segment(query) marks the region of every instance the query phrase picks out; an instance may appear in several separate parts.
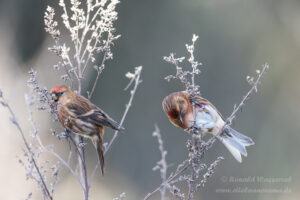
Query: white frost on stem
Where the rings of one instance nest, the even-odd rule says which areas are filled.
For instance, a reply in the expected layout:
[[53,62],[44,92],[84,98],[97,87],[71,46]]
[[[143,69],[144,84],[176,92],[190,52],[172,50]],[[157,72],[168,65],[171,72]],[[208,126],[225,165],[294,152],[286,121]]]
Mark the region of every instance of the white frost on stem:
[[[200,131],[192,127],[189,131],[192,138],[187,141],[187,146],[189,153],[189,159],[183,162],[183,164],[179,165],[176,171],[172,173],[167,180],[154,190],[146,195],[145,200],[150,199],[156,192],[160,191],[163,186],[167,185],[169,192],[175,197],[182,200],[190,200],[194,199],[194,194],[200,186],[204,186],[208,178],[213,174],[216,167],[223,159],[223,157],[218,157],[210,166],[207,171],[203,176],[203,180],[199,182],[198,178],[203,169],[207,168],[206,164],[200,162],[204,154],[212,145],[216,140],[216,136],[222,133],[223,129],[217,134],[213,136],[206,142],[202,140]],[[185,89],[192,98],[196,95],[200,95],[199,85],[195,84],[195,75],[199,75],[200,71],[197,67],[203,64],[196,61],[194,55],[194,45],[199,36],[193,35],[192,41],[191,45],[186,44],[186,48],[190,56],[188,61],[191,65],[192,71],[186,70],[179,65],[185,60],[185,57],[176,58],[174,53],[171,53],[170,56],[164,57],[164,61],[176,66],[176,75],[170,75],[165,78],[168,82],[172,79],[177,79],[184,85]],[[257,92],[257,87],[260,83],[262,76],[269,67],[266,63],[261,70],[256,70],[257,75],[256,79],[249,76],[246,78],[251,87],[250,89],[237,106],[235,105],[232,113],[226,120],[224,127],[231,124],[237,113],[245,103],[245,102],[253,92]],[[188,186],[188,192],[186,197],[181,193],[179,188],[175,184],[183,181],[187,182]],[[194,112],[194,119],[195,117],[195,105],[193,102]]]
[[[160,175],[162,180],[162,183],[165,183],[167,179],[167,173],[168,165],[166,159],[167,151],[164,149],[163,142],[160,132],[160,131],[157,125],[155,125],[155,131],[154,131],[152,136],[157,138],[159,146],[159,148],[161,155],[161,160],[157,162],[157,163],[152,170],[155,171],[159,170],[160,171]],[[165,200],[166,196],[166,191],[167,185],[162,185],[162,187],[160,189],[161,196],[161,200]]]

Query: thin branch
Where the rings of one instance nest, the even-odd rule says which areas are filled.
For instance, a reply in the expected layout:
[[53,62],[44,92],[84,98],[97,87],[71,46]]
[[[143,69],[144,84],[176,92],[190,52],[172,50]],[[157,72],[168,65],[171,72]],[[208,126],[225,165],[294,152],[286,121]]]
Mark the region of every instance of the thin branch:
[[[75,140],[76,144],[75,143],[75,148],[78,148],[78,159],[77,157],[78,163],[80,176],[82,181],[84,185],[84,189],[83,191],[85,200],[88,200],[89,190],[89,186],[87,176],[87,172],[85,155],[85,151],[84,146],[80,146],[79,144],[83,143],[83,139],[84,140],[82,136],[76,134],[75,136]],[[76,44],[74,41],[75,49],[75,53],[74,58],[76,59],[77,65],[78,75],[77,79],[78,87],[78,93],[80,96],[81,92],[82,86],[82,81],[83,77],[81,65],[82,64],[79,46],[80,41],[79,40],[79,27],[78,22],[79,24],[79,19],[80,18],[76,17],[76,23],[77,31],[75,28],[76,34]],[[75,15],[76,9],[73,10],[73,11]]]
[[78,160],[79,170],[81,178],[81,182],[82,181],[84,186],[84,190],[83,191],[85,200],[88,200],[89,190],[89,186],[87,178],[87,171],[86,166],[85,151],[84,146],[79,145],[82,143],[83,143],[83,138],[81,136],[77,135],[75,135],[76,146],[77,146],[79,150],[78,155]]
[[212,163],[211,164],[209,168],[208,168],[206,173],[203,175],[203,179],[201,180],[200,184],[197,185],[197,188],[204,187],[204,186],[207,181],[207,179],[213,175],[217,166],[218,166],[221,161],[221,160],[225,159],[221,156],[219,157]]
[[[201,141],[201,134],[200,130],[196,128],[196,114],[197,116],[196,110],[196,106],[195,102],[192,102],[193,110],[193,118],[194,120],[192,128],[190,129],[190,133],[192,136],[192,143],[193,145],[192,150],[193,152],[189,154],[190,160],[190,161],[192,168],[190,178],[186,181],[188,181],[188,200],[192,200],[196,191],[196,179],[198,175],[198,174],[195,169],[194,165],[196,166],[198,165],[197,160],[198,162],[198,152],[195,152],[195,149],[198,145],[200,139]],[[190,97],[194,97],[198,92],[199,87],[195,87],[195,74],[199,74],[197,72],[197,68],[200,63],[196,62],[194,56],[194,49],[195,43],[198,38],[199,37],[194,34],[192,40],[192,44],[190,45],[186,44],[187,51],[190,53],[190,57],[188,61],[189,61],[192,67],[191,78],[191,89],[193,90],[189,90]],[[196,134],[200,137],[196,137],[192,134]]]
[[[83,74],[84,74],[87,68],[89,62],[92,57],[93,54],[96,49],[97,45],[99,41],[99,37],[100,39],[102,35],[102,31],[101,30],[97,37],[93,40],[95,40],[95,42],[92,48],[93,49],[87,50],[90,48],[85,48],[82,54],[81,59],[82,60],[83,60],[86,54],[87,51],[88,53],[87,57],[85,63],[85,64],[83,68]],[[108,42],[109,44],[109,39],[107,36],[106,40],[106,44],[105,46],[107,47]],[[107,53],[107,48],[104,48],[105,49],[105,53]],[[96,29],[97,30],[99,28],[100,24],[99,24]],[[106,59],[106,54],[104,58],[103,56],[103,60]],[[102,61],[102,64],[104,64],[104,61]]]
[[209,148],[215,141],[216,137],[220,135],[223,131],[226,126],[231,124],[233,120],[236,116],[237,112],[244,106],[246,101],[254,91],[257,92],[257,88],[260,83],[261,79],[263,75],[269,67],[268,63],[264,64],[262,70],[256,72],[260,72],[258,74],[258,76],[255,82],[250,83],[252,86],[245,96],[243,98],[239,104],[238,106],[234,106],[233,112],[231,114],[226,120],[224,125],[222,129],[220,130],[218,134],[213,135],[206,143]]
[[[130,77],[132,81],[133,79],[135,83],[133,88],[130,92],[131,95],[129,100],[127,104],[121,120],[119,126],[120,129],[122,127],[128,112],[132,104],[138,85],[142,82],[140,79],[141,72],[142,70],[142,66],[136,67],[135,74],[129,73],[126,74],[129,79]],[[116,130],[112,138],[106,147],[104,153],[105,156],[106,154],[117,137],[119,132],[120,131]],[[93,171],[90,178],[90,184],[98,167],[99,163],[100,162],[98,162]],[[131,76],[131,77],[128,76],[132,75]],[[128,88],[128,87],[129,86],[125,87]],[[131,84],[131,81],[130,82]]]
[[11,116],[11,121],[17,128],[24,143],[27,150],[30,154],[30,157],[34,165],[34,166],[42,184],[43,192],[46,196],[48,199],[52,200],[53,198],[46,184],[43,176],[40,171],[40,169],[35,159],[34,154],[31,149],[29,144],[21,127],[17,120],[13,111],[10,106],[7,102],[3,96],[1,90],[0,93],[0,99],[3,101],[0,101],[0,102],[3,106],[7,108]]
[[226,121],[227,125],[230,125],[235,117],[237,112],[245,105],[245,102],[254,91],[257,92],[257,87],[260,83],[261,79],[263,75],[269,67],[269,66],[266,62],[263,66],[262,71],[256,71],[259,72],[258,76],[256,80],[252,85],[251,89],[248,92],[244,97],[238,106],[233,110],[232,114],[228,117]]
[[[82,184],[79,178],[75,172],[73,170],[69,163],[71,158],[72,152],[71,150],[68,157],[68,161],[66,161],[59,155],[53,150],[53,148],[49,150],[48,148],[44,146],[41,139],[37,133],[38,131],[37,127],[33,119],[33,113],[30,107],[30,106],[34,104],[34,102],[30,102],[30,96],[28,95],[24,96],[28,98],[26,98],[27,107],[29,114],[29,120],[34,131],[35,135],[34,135],[38,142],[42,150],[51,154],[55,156],[70,172],[78,181],[82,188],[84,189]],[[74,140],[70,137],[73,143],[75,144]]]
[[[163,141],[161,136],[160,131],[157,125],[155,125],[155,130],[153,133],[153,137],[157,137],[158,142],[159,146],[159,148],[161,155],[161,160],[157,162],[157,164],[153,169],[153,171],[159,170],[160,172],[161,178],[163,183],[166,182],[167,178],[167,173],[168,165],[166,159],[167,152],[164,148]],[[165,200],[166,186],[167,185],[163,185],[160,190],[161,196],[161,200]]]
[[[119,36],[114,36],[113,34],[115,30],[113,22],[117,19],[118,14],[115,10],[116,5],[120,2],[118,0],[107,3],[104,1],[99,2],[98,0],[96,2],[88,0],[85,9],[80,7],[81,1],[71,1],[68,8],[64,0],[60,0],[59,5],[63,8],[62,21],[65,26],[70,32],[73,45],[72,46],[74,52],[73,56],[69,57],[70,48],[63,44],[62,46],[59,42],[60,36],[60,32],[57,28],[58,24],[54,19],[55,14],[54,9],[48,6],[44,16],[45,24],[45,30],[55,39],[55,45],[48,49],[56,54],[63,60],[53,67],[57,69],[64,67],[66,73],[60,78],[71,80],[71,89],[75,81],[78,85],[77,93],[80,95],[82,91],[82,83],[84,72],[90,61],[94,62],[94,51],[98,53],[104,50],[105,51],[103,60],[101,65],[99,68],[97,77],[91,93],[88,98],[91,98],[101,73],[104,67],[104,62],[109,59],[112,59],[113,57],[110,47]],[[41,149],[54,155],[76,178],[80,184],[83,190],[85,200],[88,200],[89,190],[89,186],[87,176],[87,169],[85,155],[85,150],[83,144],[83,137],[76,135],[74,140],[70,137],[71,142],[74,144],[77,155],[78,169],[79,172],[73,170],[69,163],[71,157],[71,153],[69,154],[68,161],[66,161],[52,149],[49,149],[43,145],[41,140],[38,135],[36,137],[40,145]],[[96,38],[94,46],[91,50],[90,48],[90,42]],[[84,61],[86,51],[89,51],[88,59]],[[105,33],[109,34],[106,40],[101,36]],[[18,125],[14,116],[12,120],[14,124]],[[92,30],[92,36],[87,36]],[[92,12],[94,8],[98,10],[96,12]],[[33,157],[34,165],[36,162]],[[97,17],[101,18],[98,21]],[[98,42],[100,46],[97,47]],[[50,110],[52,114],[51,105]],[[81,50],[85,47],[84,51]],[[46,96],[48,94],[42,94]],[[128,109],[125,114],[126,116]]]
[[147,200],[151,198],[154,194],[160,190],[160,188],[164,186],[165,185],[167,185],[172,181],[178,176],[187,170],[191,165],[192,164],[188,163],[186,164],[179,170],[175,173],[170,175],[166,181],[159,185],[161,186],[158,187],[154,190],[146,195],[143,200]]
[[[130,92],[131,95],[129,101],[126,105],[126,107],[124,113],[120,122],[120,124],[119,128],[121,128],[124,122],[128,112],[132,104],[133,99],[135,95],[138,85],[141,83],[140,76],[142,70],[142,66],[138,66],[140,67],[136,67],[135,76],[134,74],[135,84],[133,88]],[[113,137],[109,143],[108,144],[105,150],[104,155],[105,155],[118,135],[119,131],[117,130],[116,130]]]
[[51,154],[59,160],[68,170],[77,180],[80,185],[81,185],[82,189],[84,189],[84,187],[80,180],[80,179],[76,173],[72,168],[69,163],[70,157],[69,155],[68,161],[66,161],[52,149],[48,149],[48,148],[44,146],[39,136],[37,134],[37,139],[39,143],[39,144],[42,148],[45,151]]
[[[227,119],[224,126],[218,134],[214,135],[206,142],[201,139],[201,133],[199,129],[195,126],[195,120],[194,120],[191,128],[184,130],[191,133],[192,139],[187,141],[187,146],[189,153],[189,157],[188,162],[182,170],[175,173],[176,176],[182,173],[187,169],[191,170],[190,174],[183,175],[171,182],[167,181],[163,183],[157,188],[152,192],[147,195],[144,199],[145,200],[149,199],[153,194],[160,190],[163,186],[167,186],[170,192],[176,197],[180,199],[194,200],[194,194],[199,187],[204,185],[209,177],[213,174],[215,168],[222,159],[223,161],[223,157],[218,157],[210,166],[207,172],[203,175],[203,179],[197,186],[197,180],[202,170],[207,167],[206,164],[202,164],[201,160],[204,154],[212,145],[215,141],[217,136],[221,134],[226,126],[231,124],[232,121],[245,102],[254,91],[256,91],[262,77],[269,65],[265,64],[262,70],[257,70],[258,78],[254,81],[254,77],[247,77],[247,81],[252,86],[248,93],[243,98],[239,105],[234,107],[234,109],[232,113]],[[183,57],[175,58],[174,53],[171,53],[170,56],[164,57],[165,61],[172,64],[176,66],[176,75],[168,75],[165,79],[169,81],[172,79],[176,79],[181,81],[191,98],[195,97],[197,95],[201,95],[199,90],[200,86],[195,84],[195,76],[201,72],[197,67],[202,64],[196,61],[194,57],[194,48],[195,42],[199,37],[193,34],[192,44],[190,45],[186,44],[186,48],[190,56],[188,61],[191,65],[192,69],[191,71],[182,69],[184,68],[179,65],[186,59]],[[188,182],[188,192],[186,198],[174,184],[184,180]],[[195,104],[196,103],[192,102],[194,119],[196,119],[196,113]]]
[[91,98],[94,92],[99,79],[102,72],[104,68],[104,64],[106,60],[107,52],[107,51],[106,49],[100,66],[101,67],[97,67],[97,76],[95,80],[91,91],[88,96],[88,99],[92,99]]

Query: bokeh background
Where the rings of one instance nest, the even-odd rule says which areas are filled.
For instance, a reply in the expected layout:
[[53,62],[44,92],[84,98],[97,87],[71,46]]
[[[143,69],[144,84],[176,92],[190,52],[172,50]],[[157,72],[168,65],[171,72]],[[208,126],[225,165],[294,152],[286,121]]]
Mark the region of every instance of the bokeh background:
[[[185,143],[189,136],[169,123],[161,108],[162,99],[169,93],[184,89],[177,81],[167,82],[164,77],[175,72],[174,67],[163,61],[162,57],[174,51],[179,56],[187,56],[184,45],[190,42],[193,33],[199,35],[195,53],[196,58],[203,63],[197,82],[201,87],[202,95],[213,102],[225,117],[230,115],[234,104],[239,102],[250,87],[245,79],[247,75],[254,75],[256,69],[266,62],[271,66],[264,78],[257,94],[251,97],[234,122],[234,128],[254,139],[256,145],[249,148],[248,157],[239,165],[221,143],[217,143],[205,156],[205,162],[210,163],[220,154],[226,158],[217,169],[204,188],[197,192],[197,199],[216,199],[229,200],[252,199],[265,200],[270,199],[295,200],[300,198],[299,122],[300,46],[300,2],[296,0],[167,0],[127,0],[118,5],[119,18],[116,24],[117,32],[123,36],[113,46],[114,59],[106,63],[106,68],[100,80],[92,101],[119,122],[129,96],[128,92],[122,91],[128,81],[124,74],[139,65],[143,65],[142,78],[143,82],[139,87],[125,123],[126,131],[120,135],[106,156],[106,173],[104,177],[96,176],[91,189],[91,199],[111,199],[123,192],[127,192],[127,199],[132,200],[142,199],[148,192],[153,190],[161,182],[159,172],[153,172],[152,168],[160,158],[157,142],[152,136],[155,123],[159,126],[168,153],[167,160],[171,165],[169,172],[174,170],[181,161],[187,158]],[[26,83],[28,76],[27,72],[32,68],[37,70],[40,83],[50,88],[63,82],[59,80],[60,74],[51,67],[57,62],[57,57],[48,52],[48,48],[53,42],[43,29],[43,14],[48,3],[58,9],[56,1],[16,0],[0,0],[0,86],[16,113],[21,124],[29,136],[30,130],[27,111],[24,100],[24,93],[28,90]],[[28,193],[33,192],[33,199],[41,199],[40,192],[34,182],[25,180],[25,170],[18,162],[17,155],[22,156],[23,144],[15,128],[9,121],[7,110],[0,107],[0,128],[1,132],[0,149],[0,189],[0,199],[25,199]],[[60,172],[61,182],[56,186],[55,199],[82,199],[80,188],[75,179],[63,168]],[[56,148],[62,155],[66,155],[69,148],[63,141],[59,141],[50,134],[49,128],[54,126],[47,114],[35,113],[41,136],[47,144],[55,144]],[[237,178],[257,177],[274,178],[289,178],[288,182],[270,183],[252,182],[236,183],[228,181],[231,176]],[[220,193],[216,190],[240,188],[255,189],[286,189],[288,192],[254,192]],[[87,151],[88,168],[92,169],[96,162],[96,155],[92,145],[88,142]],[[85,90],[89,90],[95,77],[92,74],[84,80]],[[110,140],[113,131],[107,130],[105,140]],[[50,155],[46,155],[52,162],[56,162]],[[152,198],[159,199],[159,194]]]

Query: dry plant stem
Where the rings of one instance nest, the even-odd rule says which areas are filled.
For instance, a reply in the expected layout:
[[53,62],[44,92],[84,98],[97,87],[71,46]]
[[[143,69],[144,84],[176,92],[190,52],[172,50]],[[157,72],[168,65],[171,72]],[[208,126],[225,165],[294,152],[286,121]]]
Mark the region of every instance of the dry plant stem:
[[[79,136],[80,135],[75,135],[75,140],[77,145],[74,146],[79,149],[78,153],[78,163],[81,179],[81,180],[84,184],[84,192],[83,190],[85,200],[88,200],[89,190],[89,186],[87,178],[87,172],[85,155],[85,151],[84,146],[80,146],[79,144],[83,143],[84,140],[83,137]],[[76,51],[76,57],[78,72],[78,76],[77,80],[78,86],[78,94],[81,94],[82,82],[82,77],[83,79],[81,67],[80,51],[78,45],[79,45],[78,32],[77,30],[77,38],[75,47]]]
[[[188,200],[192,200],[194,196],[195,189],[195,185],[196,173],[193,167],[193,158],[190,158],[191,169],[191,173],[190,177],[191,176],[188,180]],[[197,145],[197,141],[195,140],[198,140],[194,137],[192,137],[193,146],[196,146]],[[195,106],[194,109],[195,111]]]
[[[65,63],[64,59],[60,58],[62,63],[69,78],[72,86],[73,84],[73,79],[67,67],[68,64],[70,67],[70,69],[74,69],[74,66],[73,65],[69,57],[69,55],[66,55],[67,63]],[[57,39],[55,39],[55,42],[57,46],[61,46],[59,40]],[[78,80],[78,75],[76,71],[74,70],[73,73]]]
[[[58,69],[62,66],[66,70],[66,74],[61,77],[65,80],[70,80],[71,88],[76,81],[77,83],[77,93],[80,95],[82,91],[82,82],[87,66],[95,61],[95,57],[94,56],[100,52],[103,52],[104,57],[98,71],[98,74],[91,93],[88,97],[91,98],[93,94],[106,60],[112,59],[113,55],[110,48],[114,41],[119,37],[113,34],[115,30],[114,23],[117,19],[117,13],[114,8],[120,2],[116,0],[106,1],[86,1],[86,7],[82,7],[84,2],[78,1],[70,1],[67,8],[64,0],[60,0],[59,5],[63,10],[62,20],[65,26],[70,32],[72,40],[72,50],[74,50],[74,55],[69,56],[70,47],[64,44],[62,46],[59,42],[60,36],[60,32],[58,28],[58,23],[54,19],[55,11],[52,7],[48,6],[44,16],[45,25],[45,29],[52,37],[55,41],[55,45],[51,48],[48,49],[56,54],[63,60],[53,67]],[[44,150],[52,154],[76,177],[82,188],[84,195],[84,199],[88,200],[89,196],[89,186],[87,176],[87,170],[84,145],[82,145],[84,140],[81,136],[75,135],[74,139],[70,137],[72,143],[74,144],[77,155],[78,169],[73,170],[68,161],[66,161],[62,158],[50,148],[49,149],[43,145],[41,139],[37,136],[38,141]],[[106,41],[103,35],[107,33]],[[90,46],[93,42],[95,45]],[[92,11],[96,9],[96,13]]]
[[[193,154],[190,153],[189,156],[190,162],[189,160],[191,167],[190,166],[191,170],[190,176],[187,180],[188,184],[188,191],[187,198],[188,200],[192,200],[194,198],[194,194],[196,191],[196,182],[198,174],[200,174],[195,171],[196,170],[194,166],[200,165],[197,163],[199,158],[200,160],[202,155],[197,155],[197,152],[193,152]],[[196,149],[200,147],[201,133],[199,130],[194,131],[194,126],[191,131],[192,137],[192,147]],[[195,111],[195,106],[194,109]],[[192,150],[194,151],[196,150]],[[200,158],[198,157],[200,156]],[[195,115],[195,112],[194,113]]]
[[[191,89],[192,87],[192,92],[190,92],[190,96],[193,97],[194,97],[198,89],[195,86],[195,76],[198,64],[199,66],[200,64],[194,60],[194,49],[195,41],[197,40],[198,36],[193,35],[192,44],[193,45],[189,46],[193,48],[188,48],[189,45],[185,45],[187,46],[187,49],[190,54],[189,63],[190,61],[193,70],[191,74],[191,80],[192,84]],[[196,190],[196,179],[197,174],[194,169],[193,166],[193,157],[189,159],[192,167],[190,178],[188,181],[188,200],[192,200],[194,196],[194,194]],[[194,102],[192,102],[193,110],[193,116],[194,120],[192,128],[190,132],[191,135],[195,134],[200,135],[201,135],[200,131],[196,129],[195,124],[196,126],[196,106]],[[198,142],[199,138],[197,137],[192,137],[192,142],[194,147],[198,146]]]
[[[120,122],[120,124],[119,128],[122,127],[122,126],[124,122],[128,112],[131,106],[138,86],[141,82],[140,80],[140,76],[142,68],[139,68],[141,69],[137,71],[135,76],[134,79],[135,79],[135,83],[134,87],[130,92],[131,95],[129,100],[126,106],[124,113]],[[105,155],[110,148],[112,144],[115,140],[117,138],[119,131],[115,131],[114,134],[113,138],[111,140],[108,144],[105,150],[104,155]],[[128,86],[127,87],[128,89]]]
[[[59,160],[61,164],[65,166],[70,172],[78,181],[83,190],[84,189],[82,184],[81,183],[79,178],[76,173],[75,173],[70,165],[70,161],[72,153],[72,151],[69,152],[68,161],[66,161],[60,156],[52,149],[50,150],[45,147],[42,142],[38,134],[37,135],[38,131],[36,124],[33,119],[33,113],[30,107],[30,103],[28,100],[27,104],[27,108],[29,113],[29,120],[32,127],[34,131],[35,137],[39,144],[39,147],[44,151],[49,153],[53,155]],[[33,144],[32,145],[33,147]],[[52,193],[53,195],[53,192]]]
[[[87,171],[85,155],[85,151],[84,146],[80,146],[79,144],[82,144],[84,140],[83,137],[79,136],[80,135],[75,135],[75,140],[77,145],[74,147],[79,149],[78,154],[78,163],[81,179],[81,180],[84,184],[84,192],[83,190],[85,200],[88,200],[89,190],[89,186],[87,176]],[[81,84],[82,78],[81,64],[80,57],[80,52],[77,52],[77,56],[78,72],[78,80],[77,78],[78,86],[78,94],[81,94],[81,88],[82,82]]]
[[[188,191],[187,198],[188,200],[192,200],[194,198],[194,194],[196,191],[197,187],[197,177],[199,176],[199,172],[196,171],[197,169],[200,165],[200,160],[202,157],[204,153],[205,152],[201,152],[200,156],[199,153],[199,149],[202,145],[201,137],[201,133],[200,130],[196,129],[193,127],[189,134],[192,134],[192,149],[193,153],[189,153],[189,161],[191,166],[190,168],[191,170],[190,177],[188,177],[186,181],[188,182]],[[195,106],[194,109],[195,111]]]
[[126,193],[124,192],[120,194],[119,197],[115,198],[112,199],[114,200],[124,200],[126,196]]
[[[192,200],[194,196],[195,189],[195,185],[196,173],[192,166],[191,175],[191,176],[189,180],[188,187],[188,200]],[[196,120],[195,120],[194,120],[192,128],[190,132],[190,134],[199,134],[198,131],[194,131],[195,129]],[[192,105],[193,107],[193,113],[194,119],[196,119],[196,111],[195,104],[193,101]],[[193,146],[197,146],[197,142],[198,138],[192,137]],[[193,89],[195,87],[194,78],[194,74],[192,74],[192,85]],[[193,164],[193,159],[191,159],[191,167]],[[192,95],[194,94],[189,94]]]
[[[157,125],[155,125],[155,131],[153,132],[153,136],[157,138],[159,146],[159,148],[161,155],[161,160],[157,162],[157,164],[153,169],[153,171],[159,170],[160,171],[160,175],[163,183],[166,182],[167,178],[167,173],[168,165],[166,159],[167,151],[164,149],[163,140],[161,136],[160,131]],[[166,189],[166,185],[163,185],[160,190],[161,196],[161,200],[165,200]]]
[[8,109],[11,116],[11,120],[12,122],[17,128],[24,143],[27,150],[30,154],[31,159],[37,172],[43,187],[43,192],[46,197],[51,200],[53,199],[45,182],[44,178],[41,173],[40,169],[37,163],[37,162],[34,157],[34,154],[31,149],[30,146],[25,137],[25,135],[20,125],[17,121],[14,113],[10,106],[4,98],[2,95],[1,99],[4,101],[2,103],[4,107],[5,107]]
[[143,200],[147,200],[151,198],[155,193],[159,191],[161,187],[168,184],[172,181],[178,176],[187,170],[191,165],[192,164],[188,163],[186,164],[176,173],[172,175],[172,173],[169,177],[169,178],[158,187],[156,189],[149,193],[147,195]]
[[83,191],[85,200],[88,200],[89,190],[89,186],[87,178],[87,171],[86,164],[85,153],[84,146],[82,146],[78,145],[83,143],[83,138],[81,136],[75,135],[76,146],[78,147],[74,147],[79,149],[78,156],[78,161],[79,171],[81,179],[81,183],[82,182],[84,186],[84,190]]
[[191,177],[189,181],[188,188],[189,189],[188,192],[188,200],[192,200],[194,198],[195,186],[194,187],[195,183],[195,174],[196,174],[194,170],[192,170],[191,175]]
[[[200,93],[199,86],[195,86],[195,74],[199,74],[200,70],[196,68],[202,63],[195,61],[194,53],[194,49],[195,43],[198,37],[199,36],[193,35],[192,41],[191,45],[186,44],[186,48],[190,55],[188,61],[191,65],[193,71],[183,71],[183,68],[178,65],[185,59],[184,57],[180,58],[175,58],[172,52],[169,57],[164,57],[165,61],[166,61],[176,66],[177,72],[175,76],[171,75],[166,77],[167,80],[174,79],[179,79],[183,83],[186,88],[186,90],[192,98],[194,96]],[[188,195],[187,199],[192,200],[196,189],[196,179],[198,174],[195,169],[198,165],[198,152],[195,152],[201,138],[201,133],[195,126],[196,121],[194,120],[191,128],[188,131],[192,137],[192,152],[189,153],[189,164],[186,164],[187,168],[190,168],[191,170],[189,177],[186,179],[188,183]],[[195,104],[196,103],[192,102],[194,119],[196,118],[196,113]],[[190,75],[191,81],[187,80]],[[159,190],[155,189],[154,193]],[[153,192],[148,194],[149,195],[153,194]],[[159,188],[163,186],[161,185]]]
[[[131,95],[129,100],[127,104],[121,120],[120,123],[119,128],[122,127],[128,112],[132,104],[132,102],[134,98],[135,94],[139,84],[141,83],[140,77],[142,69],[141,65],[140,67],[136,68],[136,71],[134,76],[132,79],[135,83],[133,88],[130,92]],[[105,156],[106,154],[117,137],[119,132],[120,131],[116,130],[112,138],[106,147],[104,153]],[[97,164],[94,169],[91,175],[89,181],[90,179],[89,183],[91,183],[97,169],[99,165],[99,161],[98,160]],[[126,89],[129,87],[132,81],[130,81],[129,85],[124,89]]]
[[222,132],[223,130],[226,126],[231,124],[233,120],[236,116],[237,112],[244,106],[246,101],[249,97],[254,91],[257,92],[257,87],[260,83],[260,81],[263,75],[269,67],[268,63],[264,64],[262,69],[258,75],[257,79],[256,80],[252,85],[252,86],[245,96],[243,98],[239,104],[238,106],[234,106],[234,109],[230,116],[227,118],[223,127],[219,133],[210,138],[207,142],[207,143],[209,146],[213,144],[217,136],[219,136]]
[[269,67],[269,66],[267,63],[263,65],[263,69],[262,70],[259,74],[256,81],[254,83],[251,88],[248,92],[243,98],[239,105],[234,109],[231,115],[227,118],[226,123],[230,125],[231,124],[233,119],[235,118],[236,114],[241,108],[245,103],[245,102],[254,91],[257,92],[257,87],[260,83],[260,81],[262,77],[265,72]]
[[[263,75],[269,67],[266,63],[263,67],[256,80],[252,85],[252,86],[245,96],[243,98],[241,101],[238,106],[236,106],[231,114],[226,120],[226,122],[223,128],[227,126],[225,125],[230,125],[232,121],[235,117],[237,113],[245,103],[245,102],[254,91],[257,91],[257,87],[260,83],[261,79]],[[187,169],[190,167],[192,167],[192,164],[191,163],[187,163],[180,171],[170,178],[164,183],[163,183],[153,191],[147,195],[144,199],[145,200],[149,199],[152,196],[157,192],[159,191],[163,184],[167,184],[171,181],[176,177],[181,174]],[[214,143],[217,136],[221,134],[223,129],[221,129],[221,131],[217,134],[210,138],[206,143],[206,144],[209,147]],[[189,188],[188,198],[191,199],[192,197],[192,185],[190,185]]]
[[[241,108],[252,93],[255,91],[257,92],[257,88],[263,75],[268,67],[266,63],[260,72],[259,70],[256,71],[258,75],[256,80],[252,77],[247,77],[247,81],[252,87],[237,106],[234,106],[234,109],[231,115],[226,119],[225,124],[218,134],[214,135],[206,142],[202,141],[201,135],[201,131],[195,127],[195,120],[192,125],[193,125],[190,129],[185,131],[190,133],[192,137],[187,146],[190,152],[189,157],[188,163],[180,170],[176,169],[175,176],[183,175],[173,181],[169,182],[170,178],[164,183],[163,183],[157,188],[152,192],[147,195],[144,199],[145,200],[149,199],[152,195],[160,190],[164,185],[168,184],[169,188],[173,184],[183,180],[187,181],[188,185],[188,192],[186,198],[184,195],[178,196],[170,190],[174,197],[179,197],[180,199],[193,200],[195,193],[199,187],[204,185],[207,180],[213,173],[215,168],[222,159],[223,161],[223,157],[218,157],[216,161],[212,163],[208,170],[203,177],[204,179],[197,186],[197,181],[200,171],[207,165],[199,163],[204,154],[212,145],[216,141],[216,137],[220,135],[226,126],[231,124],[237,113]],[[196,95],[200,95],[199,86],[195,84],[195,75],[201,73],[196,67],[202,64],[194,60],[194,46],[198,36],[193,35],[192,44],[190,45],[186,44],[187,51],[189,52],[190,56],[188,60],[192,67],[192,71],[184,70],[179,65],[185,58],[183,57],[179,58],[175,58],[172,52],[169,57],[164,57],[164,60],[176,66],[176,75],[170,75],[166,77],[166,80],[176,79],[181,81],[185,87],[187,91],[192,98],[196,96]],[[196,103],[192,102],[194,119],[196,119],[196,113],[195,104]],[[187,169],[189,169],[189,173],[184,173]],[[189,82],[188,77],[191,77],[190,81]]]
[[[78,161],[79,171],[81,179],[81,182],[84,183],[84,189],[83,191],[85,200],[88,200],[89,190],[89,186],[87,178],[87,172],[85,155],[85,151],[84,146],[80,146],[79,144],[82,144],[84,140],[81,136],[77,135],[75,135],[75,141],[76,143],[75,148],[77,148],[79,149],[78,154]],[[78,76],[77,80],[78,86],[78,94],[81,94],[82,82],[82,73],[81,66],[80,53],[78,50],[78,44],[77,42],[76,49],[76,57],[78,72]]]
[[104,68],[104,64],[106,60],[107,52],[106,50],[105,52],[100,66],[97,70],[97,76],[94,83],[91,91],[89,95],[88,94],[88,99],[91,99],[96,87],[101,74]]
[[[99,76],[104,68],[104,64],[107,59],[107,48],[109,44],[109,33],[106,40],[106,41],[104,56],[102,61],[100,67],[102,70],[100,70],[101,71],[99,75],[99,70],[98,68],[98,71],[97,69]],[[87,56],[86,62],[83,68],[83,74],[84,74],[87,68],[88,64],[91,59],[92,55],[92,52],[89,52]],[[95,49],[98,43],[98,38],[96,38],[96,40],[93,46],[93,49]],[[82,56],[81,60],[83,60],[87,51],[87,50],[86,48],[82,54]],[[101,33],[98,35],[102,35],[102,31]],[[95,84],[97,81],[96,79]]]
[[38,135],[36,136],[40,146],[42,147],[42,149],[48,153],[52,154],[55,157],[65,166],[68,170],[77,180],[83,190],[84,190],[84,186],[81,182],[80,178],[72,168],[68,161],[66,161],[58,154],[53,150],[52,149],[48,149],[48,148],[44,146],[39,136]]

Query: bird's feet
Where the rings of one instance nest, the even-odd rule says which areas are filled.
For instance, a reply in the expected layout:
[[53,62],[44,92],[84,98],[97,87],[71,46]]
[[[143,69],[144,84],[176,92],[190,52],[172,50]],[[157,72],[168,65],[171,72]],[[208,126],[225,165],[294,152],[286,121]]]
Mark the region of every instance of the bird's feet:
[[188,131],[189,132],[193,134],[200,135],[201,135],[202,132],[200,128],[195,126],[193,126],[189,128]]

